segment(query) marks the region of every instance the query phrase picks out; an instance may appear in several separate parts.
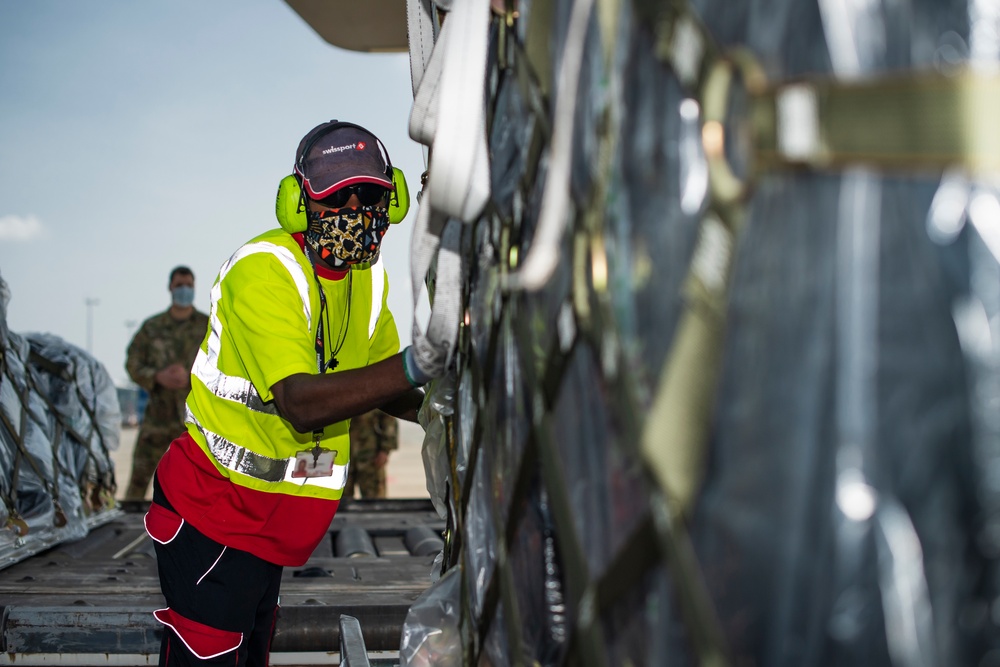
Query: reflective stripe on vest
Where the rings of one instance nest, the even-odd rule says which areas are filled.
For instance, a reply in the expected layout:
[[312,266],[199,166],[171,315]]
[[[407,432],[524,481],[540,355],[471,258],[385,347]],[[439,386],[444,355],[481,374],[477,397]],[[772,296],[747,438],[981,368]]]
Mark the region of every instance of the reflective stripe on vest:
[[370,269],[372,285],[372,302],[369,326],[369,341],[374,334],[380,316],[385,284],[385,273],[383,268],[378,261],[372,264]]
[[[277,414],[274,403],[264,403],[256,389],[248,379],[224,374],[218,367],[218,359],[221,342],[222,324],[219,318],[217,304],[221,298],[223,278],[238,260],[263,251],[274,255],[286,269],[296,286],[303,304],[303,310],[307,323],[307,330],[311,332],[311,315],[308,280],[301,266],[287,248],[266,242],[260,242],[242,247],[222,266],[219,277],[211,292],[210,322],[211,330],[206,351],[199,349],[191,371],[216,397],[245,405],[252,410],[269,414]],[[369,328],[369,340],[373,336],[380,316],[385,284],[385,270],[378,264],[373,264],[370,272],[372,277],[372,301]]]
[[[273,254],[287,270],[299,294],[307,324],[307,334],[312,335],[308,277],[290,249],[270,242],[258,242],[243,246],[225,263],[211,292],[210,333],[205,351],[200,348],[191,372],[215,397],[243,405],[254,411],[279,416],[274,402],[265,403],[249,379],[227,375],[219,369],[218,364],[223,326],[218,314],[218,305],[222,295],[222,286],[225,276],[240,259],[262,252]],[[276,459],[259,454],[203,427],[188,408],[186,420],[197,427],[205,439],[212,455],[220,465],[235,472],[267,482],[289,481],[299,485],[306,484],[336,490],[342,490],[346,482],[347,465],[335,465],[331,477],[291,478],[296,458]],[[385,286],[385,273],[381,266],[372,265],[372,301],[369,328],[369,340],[373,336],[380,316]]]
[[300,485],[308,485],[334,490],[342,490],[346,484],[348,469],[348,465],[332,465],[332,475],[323,477],[292,478],[297,458],[293,456],[283,459],[272,458],[258,453],[232,442],[220,435],[205,429],[188,409],[186,421],[195,424],[205,438],[212,455],[219,464],[229,470],[260,480],[271,483],[286,481]]
[[261,242],[243,246],[222,266],[219,277],[211,291],[210,318],[211,331],[207,344],[207,352],[199,348],[191,373],[197,377],[216,397],[245,405],[252,410],[269,414],[278,414],[273,403],[265,403],[249,379],[224,374],[218,367],[218,358],[221,345],[222,325],[218,315],[218,303],[221,298],[223,280],[233,266],[241,259],[254,254],[264,252],[274,255],[289,273],[300,295],[307,324],[307,331],[311,331],[311,315],[308,279],[289,249],[267,242]]

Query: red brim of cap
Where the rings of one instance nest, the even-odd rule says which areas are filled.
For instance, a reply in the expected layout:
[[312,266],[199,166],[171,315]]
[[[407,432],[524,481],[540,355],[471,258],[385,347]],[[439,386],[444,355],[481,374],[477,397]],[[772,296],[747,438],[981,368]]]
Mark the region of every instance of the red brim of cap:
[[318,177],[314,179],[305,178],[298,168],[294,169],[303,179],[303,188],[311,199],[322,199],[329,196],[341,188],[362,183],[370,183],[380,185],[394,191],[395,187],[392,180],[368,175],[356,175],[329,182],[329,178]]

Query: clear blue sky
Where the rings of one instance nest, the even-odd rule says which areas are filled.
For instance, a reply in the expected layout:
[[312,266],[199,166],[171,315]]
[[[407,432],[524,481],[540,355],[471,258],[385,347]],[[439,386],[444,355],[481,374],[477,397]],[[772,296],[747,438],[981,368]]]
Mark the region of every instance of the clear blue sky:
[[[219,267],[240,244],[277,224],[272,211],[277,184],[290,171],[298,141],[313,126],[332,117],[363,124],[380,137],[416,192],[423,165],[423,149],[406,135],[412,95],[407,54],[360,54],[328,45],[283,0],[0,0],[0,275],[12,291],[6,319],[13,332],[48,331],[94,353],[119,385],[125,385],[124,351],[139,321],[168,307],[167,275],[173,266],[187,263],[196,273],[196,306],[207,313],[209,290]],[[408,254],[416,201],[406,221],[390,230],[382,248],[391,280],[390,303],[404,344],[409,341],[412,317]],[[92,336],[88,331],[88,300],[98,300],[92,308]]]

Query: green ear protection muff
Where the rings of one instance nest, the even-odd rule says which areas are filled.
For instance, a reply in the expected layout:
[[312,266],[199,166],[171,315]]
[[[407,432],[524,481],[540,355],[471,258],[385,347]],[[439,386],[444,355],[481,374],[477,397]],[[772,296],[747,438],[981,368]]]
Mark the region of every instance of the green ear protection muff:
[[[280,181],[276,198],[276,216],[281,228],[290,233],[305,232],[308,225],[303,194],[298,175],[290,174]],[[386,149],[382,146],[384,156],[395,190],[391,192],[388,210],[389,222],[393,224],[401,222],[408,212],[410,201],[407,184],[402,170],[392,166]],[[332,121],[336,123],[315,136],[304,149],[301,154],[303,160],[318,140],[338,127],[347,126],[356,127],[371,135],[368,130],[352,123]],[[375,138],[381,146],[381,141]]]
[[392,178],[395,189],[390,195],[390,199],[388,212],[390,223],[395,224],[402,222],[408,212],[410,204],[410,198],[405,177],[401,169],[392,166]]
[[281,228],[290,233],[297,233],[306,231],[308,224],[307,218],[303,205],[301,187],[295,175],[287,175],[280,181],[276,199],[276,216]]

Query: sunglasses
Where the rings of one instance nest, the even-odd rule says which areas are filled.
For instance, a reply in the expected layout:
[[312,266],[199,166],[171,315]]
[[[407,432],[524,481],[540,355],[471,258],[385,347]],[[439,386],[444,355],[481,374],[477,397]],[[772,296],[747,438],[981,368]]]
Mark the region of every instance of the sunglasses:
[[352,195],[355,195],[362,206],[374,206],[384,202],[390,190],[383,186],[371,183],[361,183],[341,188],[325,198],[316,201],[325,207],[338,209],[346,206]]

